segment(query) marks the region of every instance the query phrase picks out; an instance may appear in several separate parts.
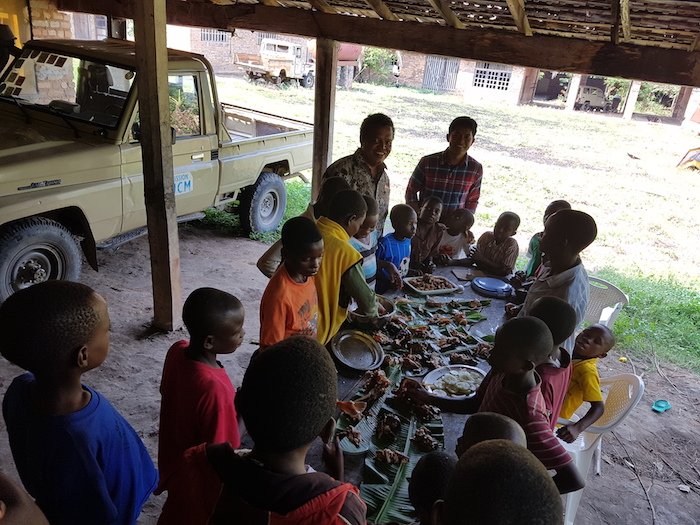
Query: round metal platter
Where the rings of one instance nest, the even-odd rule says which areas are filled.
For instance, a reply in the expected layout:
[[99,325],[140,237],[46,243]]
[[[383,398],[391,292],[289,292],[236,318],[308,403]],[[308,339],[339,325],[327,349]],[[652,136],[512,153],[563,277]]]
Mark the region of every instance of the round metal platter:
[[331,341],[331,349],[333,353],[340,362],[352,369],[360,371],[373,370],[381,366],[384,359],[384,353],[381,347],[372,337],[365,333],[357,330],[343,330],[337,334]]
[[478,368],[467,365],[449,365],[435,369],[430,372],[423,378],[422,382],[431,393],[435,395],[449,399],[465,399],[471,397],[475,394],[476,388],[470,395],[453,395],[445,392],[444,395],[438,390],[434,388],[434,383],[445,375],[454,371],[461,371],[466,370],[479,375],[483,381],[486,373]]

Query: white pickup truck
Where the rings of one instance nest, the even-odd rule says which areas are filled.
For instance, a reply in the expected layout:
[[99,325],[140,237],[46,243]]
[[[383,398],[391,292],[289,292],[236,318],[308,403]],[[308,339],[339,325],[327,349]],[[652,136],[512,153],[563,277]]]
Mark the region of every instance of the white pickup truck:
[[[49,279],[78,280],[83,254],[93,268],[97,268],[96,248],[102,244],[117,244],[144,231],[146,220],[136,85],[137,68],[133,43],[119,40],[93,41],[45,40],[28,42],[15,62],[0,76],[0,302],[18,289]],[[262,232],[276,229],[287,205],[284,179],[312,166],[312,128],[310,124],[260,112],[219,103],[212,68],[203,56],[169,49],[169,86],[177,215],[183,220],[199,217],[205,208],[238,202],[242,225],[252,231]]]

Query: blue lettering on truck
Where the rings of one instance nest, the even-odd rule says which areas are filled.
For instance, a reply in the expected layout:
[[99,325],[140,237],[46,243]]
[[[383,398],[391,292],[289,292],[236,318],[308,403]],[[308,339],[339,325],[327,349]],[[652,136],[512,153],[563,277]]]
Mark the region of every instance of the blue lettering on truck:
[[174,180],[174,194],[179,195],[193,191],[193,181],[191,173],[183,173],[175,175]]

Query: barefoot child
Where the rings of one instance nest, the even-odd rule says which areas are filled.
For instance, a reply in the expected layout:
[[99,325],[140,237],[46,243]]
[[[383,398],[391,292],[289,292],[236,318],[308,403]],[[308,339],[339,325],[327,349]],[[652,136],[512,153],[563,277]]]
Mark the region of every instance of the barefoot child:
[[144,445],[134,430],[101,393],[81,383],[82,374],[100,366],[108,356],[110,321],[105,300],[88,286],[68,281],[47,281],[15,292],[0,307],[0,330],[3,335],[0,350],[5,358],[29,372],[14,379],[3,399],[3,412],[13,457],[22,482],[52,525],[134,524],[158,481],[158,475]]
[[391,289],[401,289],[403,277],[408,275],[411,251],[411,240],[415,234],[417,225],[417,216],[413,208],[405,204],[398,204],[391,209],[390,218],[394,232],[387,234],[380,239],[376,256],[379,270],[376,287],[377,293],[382,293]]
[[446,214],[445,222],[446,230],[443,235],[439,248],[439,256],[438,263],[445,265],[469,265],[471,262],[468,258],[474,238],[470,230],[474,223],[474,217],[472,213],[465,208],[458,208]]
[[263,349],[293,335],[303,335],[315,338],[317,334],[318,314],[318,301],[314,276],[318,273],[323,254],[323,239],[315,223],[306,217],[296,217],[289,220],[284,224],[281,234],[283,262],[270,280],[263,294],[260,306],[260,347]]
[[441,242],[445,228],[443,224],[439,223],[438,221],[442,213],[442,201],[437,197],[432,196],[425,199],[421,207],[417,223],[416,233],[411,241],[411,249],[410,268],[415,270],[432,272],[435,267],[434,259],[439,255],[439,246]]
[[506,276],[513,273],[519,252],[517,241],[512,237],[517,233],[517,229],[520,223],[520,219],[518,215],[512,212],[504,212],[499,216],[492,232],[488,231],[482,234],[478,240],[476,250],[473,257],[474,262],[479,269],[487,273],[498,276]]
[[607,356],[607,352],[615,345],[615,339],[613,333],[604,325],[597,324],[584,329],[576,338],[573,356],[573,368],[572,375],[560,416],[569,420],[583,402],[590,402],[590,407],[586,414],[579,420],[568,424],[558,429],[557,434],[563,440],[570,443],[576,440],[579,434],[598,420],[604,411],[604,403],[600,386],[600,380],[597,368],[597,360]]
[[[253,360],[245,374],[235,403],[255,444],[253,451],[237,454],[229,444],[207,446],[205,457],[224,482],[224,489],[212,524],[237,523],[245,524],[326,525],[364,525],[366,509],[355,486],[342,482],[343,458],[338,439],[334,434],[337,391],[337,373],[329,353],[314,340],[297,335],[270,347]],[[314,440],[320,436],[324,443],[324,461],[334,477],[320,472],[309,472],[305,463],[306,454]]]
[[[526,267],[525,272],[525,277],[532,277],[536,275],[536,273],[542,262],[542,253],[540,247],[540,243],[543,233],[544,232],[535,233],[529,242],[527,254],[530,258]],[[555,200],[548,205],[544,213],[543,224],[546,224],[549,217],[558,211],[565,209],[571,209],[571,205],[566,200]]]
[[361,256],[349,243],[349,239],[357,233],[365,220],[367,207],[364,199],[357,191],[347,190],[338,193],[333,199],[328,217],[321,217],[316,224],[323,238],[324,248],[324,255],[315,281],[318,295],[319,311],[317,338],[323,345],[327,344],[337,332],[347,317],[347,307],[351,298],[358,304],[357,312],[362,315],[377,316],[376,294],[368,287],[360,264]]
[[364,222],[356,234],[350,238],[350,244],[359,252],[362,257],[362,267],[366,282],[374,289],[377,271],[376,250],[377,252],[378,237],[377,224],[379,219],[377,202],[374,198],[367,195],[362,195],[367,205],[367,213]]
[[241,445],[236,412],[234,405],[235,390],[225,370],[217,358],[217,354],[230,354],[240,346],[244,336],[244,310],[239,300],[229,293],[212,288],[200,288],[190,294],[183,307],[183,320],[191,339],[177,342],[169,349],[164,366],[160,390],[162,396],[160,418],[158,457],[161,480],[156,493],[167,491],[168,496],[158,521],[159,525],[207,523],[213,512],[221,485],[218,477],[190,471],[185,467],[184,456],[189,449],[203,443],[229,443],[234,447]]

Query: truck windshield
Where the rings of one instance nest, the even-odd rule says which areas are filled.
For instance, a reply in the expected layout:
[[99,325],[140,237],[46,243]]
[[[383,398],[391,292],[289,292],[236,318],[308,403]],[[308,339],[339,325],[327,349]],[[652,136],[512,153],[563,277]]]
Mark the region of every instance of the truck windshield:
[[26,109],[33,109],[60,114],[65,119],[83,121],[112,129],[117,127],[135,79],[135,71],[117,66],[109,65],[46,50],[27,48],[0,79],[0,97],[15,98],[14,103]]

